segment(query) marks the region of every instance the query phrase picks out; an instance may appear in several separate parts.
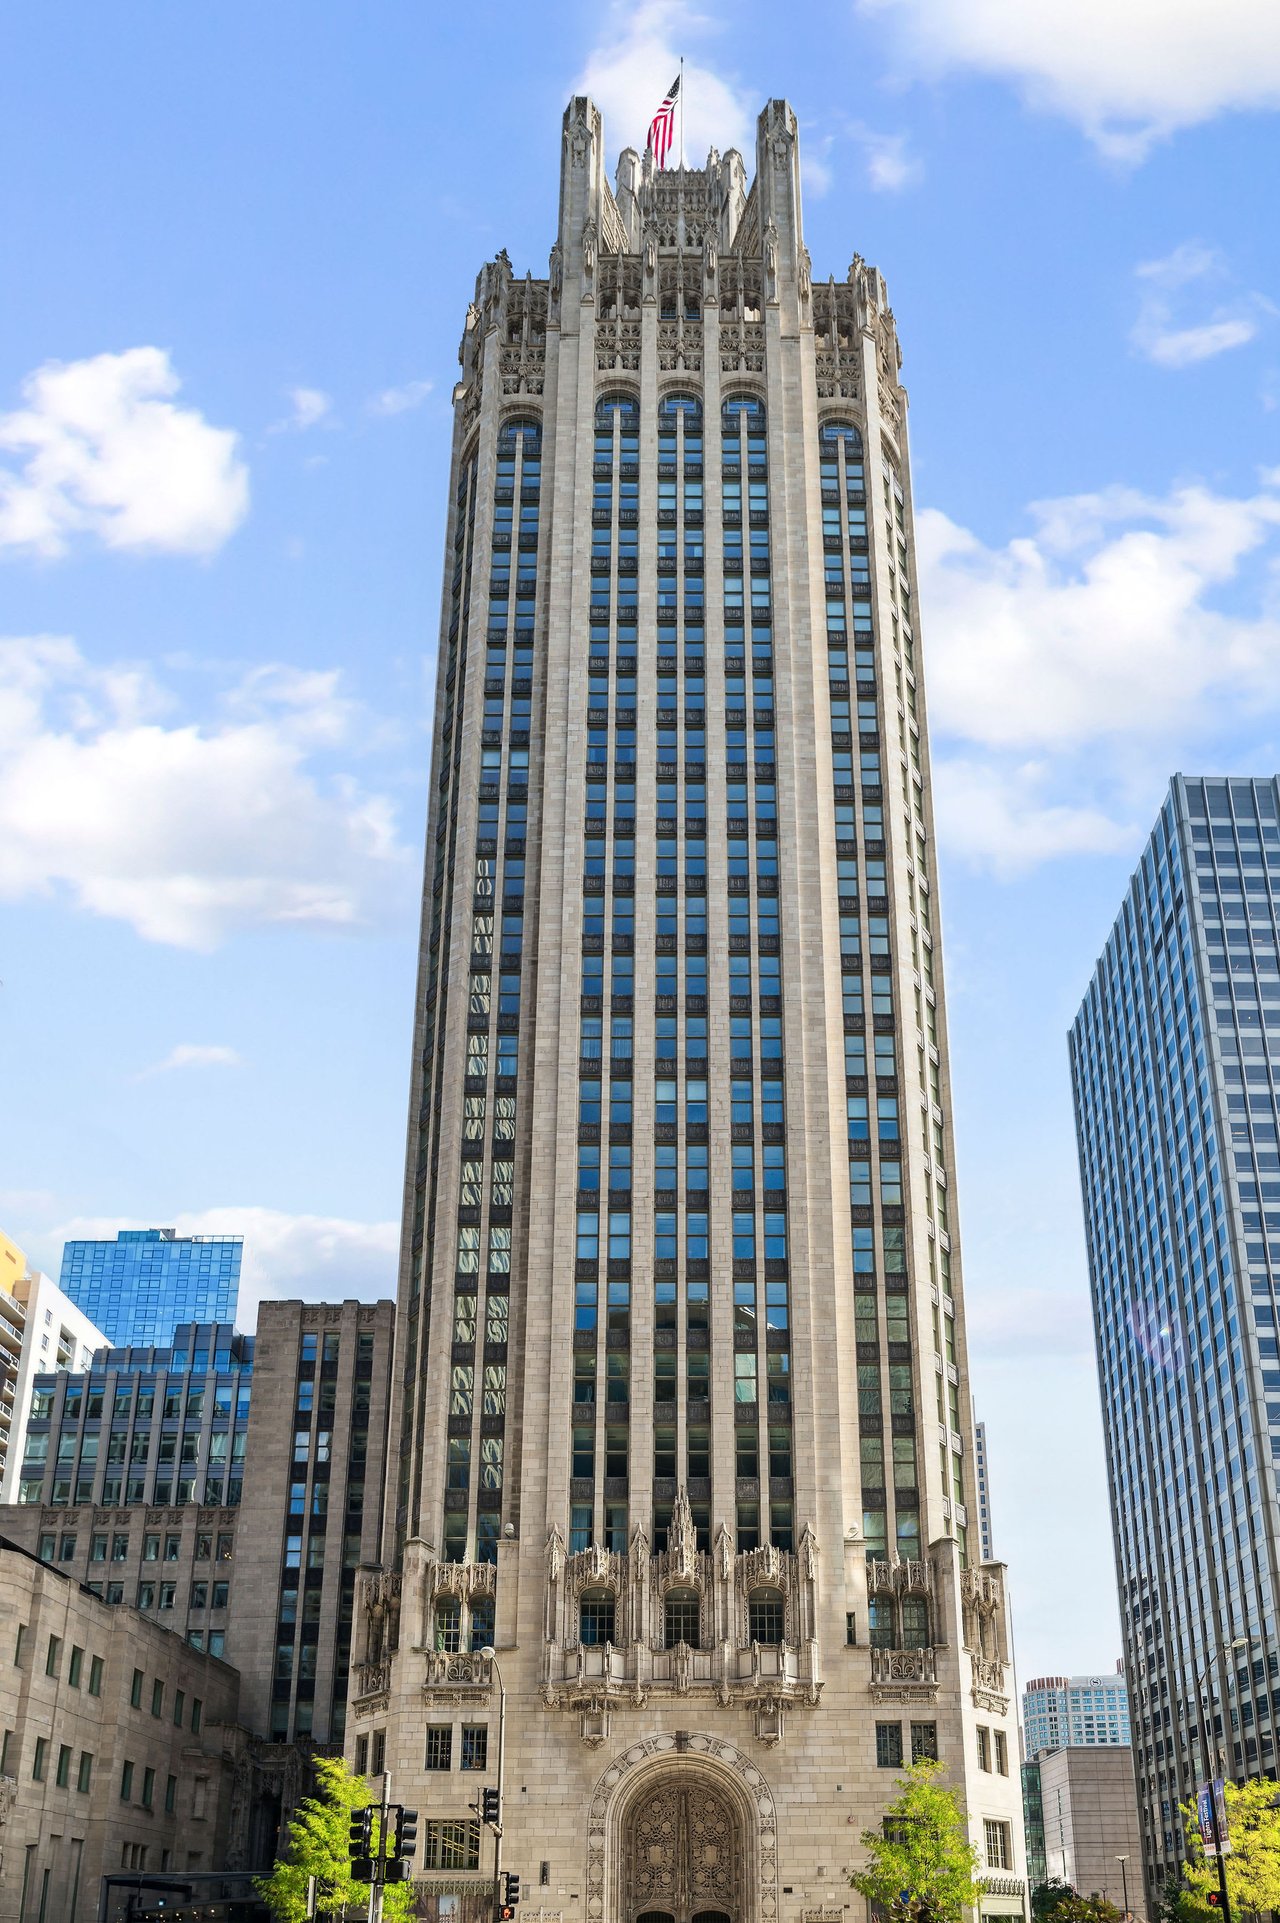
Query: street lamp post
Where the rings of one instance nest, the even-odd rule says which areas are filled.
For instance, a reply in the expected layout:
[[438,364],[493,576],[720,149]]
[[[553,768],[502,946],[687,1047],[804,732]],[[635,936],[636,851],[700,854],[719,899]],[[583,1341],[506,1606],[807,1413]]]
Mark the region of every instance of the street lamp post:
[[1127,1863],[1128,1859],[1126,1855],[1118,1855],[1116,1859],[1121,1866],[1124,1914],[1127,1923],[1129,1916],[1129,1903],[1127,1889]]
[[501,1846],[503,1830],[504,1790],[506,1692],[495,1651],[492,1646],[487,1646],[478,1653],[489,1662],[498,1682],[499,1700],[497,1775],[498,1819],[494,1829],[494,1859],[492,1909],[493,1923],[500,1923],[501,1907]]
[[[1197,1716],[1203,1765],[1206,1772],[1211,1834],[1215,1852],[1219,1890],[1219,1900],[1223,1923],[1230,1923],[1230,1910],[1225,1863],[1215,1787],[1215,1758],[1210,1752],[1207,1723],[1204,1711],[1203,1687],[1214,1659],[1208,1657],[1204,1667],[1197,1677],[1196,1688]],[[1234,1638],[1220,1647],[1219,1655],[1251,1646],[1253,1637]]]

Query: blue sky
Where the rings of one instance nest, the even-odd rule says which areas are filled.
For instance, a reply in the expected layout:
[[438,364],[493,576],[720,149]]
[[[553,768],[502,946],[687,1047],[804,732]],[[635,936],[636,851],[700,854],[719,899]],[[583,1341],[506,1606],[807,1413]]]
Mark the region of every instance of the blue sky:
[[55,1],[10,17],[0,81],[0,277],[0,1223],[55,1272],[64,1235],[136,1223],[243,1230],[249,1293],[381,1293],[393,1288],[434,641],[456,345],[477,266],[504,245],[518,270],[545,271],[555,207],[561,109],[585,81],[605,109],[610,149],[636,141],[684,52],[689,157],[746,141],[765,97],[786,93],[802,120],[807,238],[819,277],[863,253],[885,272],[904,345],[924,575],[922,612],[935,753],[970,1319],[980,1411],[989,1421],[997,1550],[1013,1565],[1022,1673],[1096,1669],[1119,1653],[1063,1037],[1171,770],[1273,772],[1280,705],[1280,339],[1275,207],[1280,40],[1268,0],[853,0],[798,9],[649,0],[626,8],[302,4],[92,7]]

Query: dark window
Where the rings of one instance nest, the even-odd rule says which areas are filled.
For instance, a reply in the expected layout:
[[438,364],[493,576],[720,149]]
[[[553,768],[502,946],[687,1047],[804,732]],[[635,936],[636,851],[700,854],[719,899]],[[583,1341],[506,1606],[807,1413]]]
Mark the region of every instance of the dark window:
[[694,1649],[700,1648],[700,1599],[696,1591],[678,1589],[667,1593],[664,1610],[664,1645],[669,1649],[682,1642]]
[[759,1588],[750,1593],[748,1605],[750,1640],[764,1645],[775,1646],[782,1644],[784,1633],[784,1599],[781,1591],[773,1588]]
[[876,1723],[876,1761],[879,1768],[896,1768],[901,1766],[903,1759],[902,1730],[901,1723]]
[[583,1646],[594,1647],[613,1642],[615,1638],[615,1597],[610,1590],[585,1591],[580,1600],[580,1641]]

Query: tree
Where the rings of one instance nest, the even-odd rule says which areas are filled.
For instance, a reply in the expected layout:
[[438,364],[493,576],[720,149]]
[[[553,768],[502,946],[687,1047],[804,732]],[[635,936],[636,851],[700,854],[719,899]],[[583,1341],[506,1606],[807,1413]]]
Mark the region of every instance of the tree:
[[[352,1813],[370,1805],[372,1799],[366,1781],[349,1770],[342,1758],[316,1757],[317,1794],[302,1800],[290,1822],[287,1848],[268,1877],[259,1880],[255,1886],[278,1923],[305,1923],[308,1879],[314,1874],[318,1884],[318,1916],[364,1918],[368,1908],[369,1884],[356,1881],[351,1874],[350,1823]],[[401,1923],[412,1916],[410,1884],[386,1885],[383,1914],[387,1923]]]
[[977,1852],[970,1843],[956,1793],[942,1784],[943,1766],[933,1759],[918,1760],[898,1781],[899,1796],[886,1808],[882,1830],[864,1830],[861,1841],[869,1856],[866,1865],[848,1878],[854,1888],[897,1918],[928,1916],[935,1923],[959,1923],[964,1911],[979,1905],[982,1893]]
[[[1234,1916],[1280,1908],[1280,1784],[1267,1778],[1238,1786],[1228,1780],[1223,1784],[1230,1853],[1225,1857],[1227,1892]],[[1219,1889],[1217,1861],[1206,1856],[1195,1803],[1189,1803],[1182,1810],[1189,1853],[1184,1872],[1188,1893],[1201,1917],[1211,1909],[1208,1897]]]
[[1083,1896],[1069,1884],[1054,1877],[1036,1886],[1031,1895],[1032,1914],[1037,1923],[1120,1923],[1121,1912],[1105,1898],[1099,1895]]
[[1154,1923],[1198,1923],[1204,1912],[1204,1906],[1188,1892],[1180,1869],[1167,1871],[1160,1889],[1152,1912]]
[[1033,1887],[1030,1899],[1032,1915],[1036,1923],[1047,1923],[1047,1919],[1055,1915],[1062,1904],[1076,1895],[1074,1887],[1060,1878],[1049,1878]]

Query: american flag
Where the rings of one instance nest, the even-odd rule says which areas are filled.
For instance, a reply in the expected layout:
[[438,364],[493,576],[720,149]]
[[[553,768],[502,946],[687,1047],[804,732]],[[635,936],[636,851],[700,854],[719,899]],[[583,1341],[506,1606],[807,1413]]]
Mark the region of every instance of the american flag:
[[680,87],[680,77],[676,76],[649,128],[648,143],[659,169],[663,167],[672,145],[676,105]]

